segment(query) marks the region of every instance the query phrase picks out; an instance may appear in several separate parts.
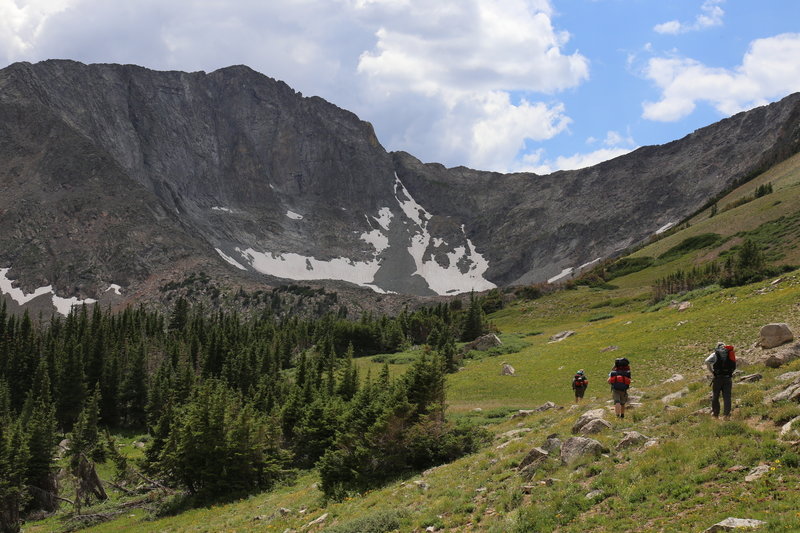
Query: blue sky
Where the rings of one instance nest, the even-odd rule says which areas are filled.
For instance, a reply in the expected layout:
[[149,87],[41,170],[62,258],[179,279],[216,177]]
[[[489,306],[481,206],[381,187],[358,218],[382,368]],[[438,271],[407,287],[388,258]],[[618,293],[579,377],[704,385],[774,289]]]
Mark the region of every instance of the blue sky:
[[644,145],[666,143],[737,112],[773,101],[800,90],[800,0],[779,0],[489,0],[241,0],[237,1],[163,0],[0,0],[0,67],[18,61],[66,58],[86,62],[133,63],[160,70],[208,71],[234,64],[245,64],[269,76],[282,80],[305,95],[318,95],[370,121],[386,149],[407,151],[425,161],[490,170],[548,172],[593,164]]

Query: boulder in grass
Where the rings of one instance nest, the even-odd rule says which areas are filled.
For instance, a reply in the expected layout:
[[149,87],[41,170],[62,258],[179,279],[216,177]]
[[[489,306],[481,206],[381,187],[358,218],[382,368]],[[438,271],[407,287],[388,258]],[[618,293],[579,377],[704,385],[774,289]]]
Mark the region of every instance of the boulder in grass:
[[559,342],[575,334],[576,332],[575,331],[567,330],[568,331],[563,331],[551,336],[549,342],[553,343],[554,342]]
[[665,396],[660,400],[665,404],[669,404],[675,401],[688,395],[689,393],[689,388],[685,388],[673,393]]
[[507,376],[513,376],[515,375],[515,371],[514,367],[509,364],[505,363],[502,363],[502,367],[501,370],[500,375]]
[[780,432],[780,438],[785,440],[794,439],[800,437],[800,430],[796,429],[800,427],[800,416],[794,418],[782,426]]
[[519,465],[517,469],[522,475],[529,479],[533,477],[535,470],[549,458],[549,452],[539,447],[535,447],[529,452]]
[[605,450],[601,443],[593,439],[585,437],[571,437],[562,443],[560,454],[562,464],[567,465],[571,464],[586,456],[599,457]]
[[584,435],[600,433],[601,432],[612,427],[610,423],[603,419],[597,418],[591,420],[584,425],[580,428],[579,432]]
[[626,431],[622,440],[618,443],[617,448],[619,450],[625,449],[631,447],[640,445],[649,440],[647,437],[636,431]]
[[761,328],[758,343],[762,348],[773,348],[790,342],[795,339],[792,332],[787,323],[772,323],[766,325]]
[[586,412],[581,415],[578,419],[573,426],[572,431],[573,434],[577,434],[580,433],[582,428],[588,424],[593,420],[598,419],[604,419],[605,411],[604,409],[594,409]]
[[758,529],[766,525],[767,523],[763,521],[754,519],[742,519],[731,517],[729,517],[724,520],[712,526],[704,531],[703,533],[711,533],[731,531],[742,530],[742,531]]
[[494,347],[502,345],[502,342],[496,334],[487,334],[477,338],[464,346],[461,350],[465,353],[472,350],[482,351],[486,351]]

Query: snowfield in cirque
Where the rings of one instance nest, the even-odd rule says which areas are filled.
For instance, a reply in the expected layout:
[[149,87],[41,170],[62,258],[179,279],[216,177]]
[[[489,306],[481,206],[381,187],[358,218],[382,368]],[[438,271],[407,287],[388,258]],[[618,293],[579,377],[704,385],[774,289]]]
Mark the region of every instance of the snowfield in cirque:
[[[485,290],[497,286],[483,277],[490,264],[475,248],[461,225],[463,245],[454,247],[441,238],[431,236],[427,225],[433,216],[415,201],[396,175],[393,193],[397,204],[393,212],[392,207],[381,207],[376,215],[364,214],[370,230],[359,234],[359,238],[371,247],[363,251],[369,254],[366,260],[355,260],[344,257],[338,257],[326,260],[290,252],[281,253],[257,250],[247,246],[235,247],[235,253],[228,255],[217,247],[216,252],[228,263],[242,270],[252,269],[263,274],[299,281],[323,280],[328,279],[345,281],[373,289],[377,292],[387,292],[375,284],[375,278],[385,259],[384,253],[390,249],[390,227],[394,224],[404,224],[410,240],[407,250],[414,262],[415,271],[408,274],[421,276],[433,292],[441,295]],[[303,217],[289,211],[286,216],[297,221]],[[435,260],[434,255],[447,264],[442,265]],[[393,240],[398,238],[395,230]]]
[[57,312],[65,316],[68,315],[73,306],[79,305],[96,303],[96,300],[89,298],[82,300],[76,297],[64,298],[57,296],[53,290],[52,285],[36,288],[33,293],[25,294],[23,290],[19,288],[13,287],[13,281],[8,279],[7,275],[11,268],[0,268],[0,292],[9,295],[18,305],[23,305],[41,296],[51,294],[51,301]]

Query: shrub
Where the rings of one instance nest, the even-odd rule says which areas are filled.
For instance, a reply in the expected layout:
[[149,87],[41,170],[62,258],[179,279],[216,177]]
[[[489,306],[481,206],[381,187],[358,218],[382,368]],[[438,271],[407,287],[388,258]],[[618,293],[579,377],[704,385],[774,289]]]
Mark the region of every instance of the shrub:
[[383,533],[399,529],[402,521],[408,514],[405,510],[388,510],[384,511],[380,511],[340,524],[325,529],[322,533]]
[[662,254],[658,258],[660,261],[665,262],[675,259],[689,252],[709,247],[722,242],[722,236],[715,233],[706,233],[690,237],[685,239]]

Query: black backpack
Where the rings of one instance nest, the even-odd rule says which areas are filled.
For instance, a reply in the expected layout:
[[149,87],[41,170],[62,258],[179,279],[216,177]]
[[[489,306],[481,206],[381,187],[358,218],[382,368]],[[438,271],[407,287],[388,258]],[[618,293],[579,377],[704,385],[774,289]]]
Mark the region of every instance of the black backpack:
[[713,369],[714,375],[718,375],[731,376],[736,368],[736,360],[731,358],[727,346],[723,345],[720,345],[715,348],[716,359],[713,365]]

